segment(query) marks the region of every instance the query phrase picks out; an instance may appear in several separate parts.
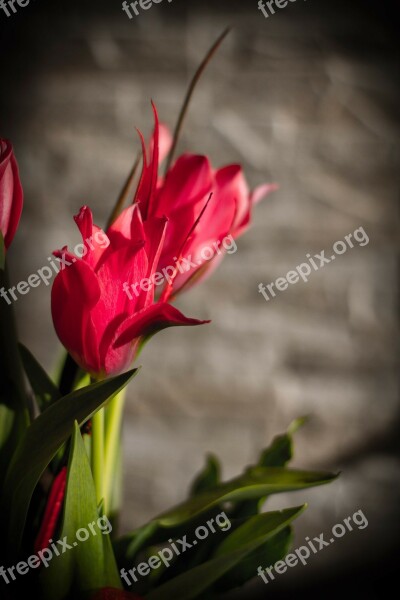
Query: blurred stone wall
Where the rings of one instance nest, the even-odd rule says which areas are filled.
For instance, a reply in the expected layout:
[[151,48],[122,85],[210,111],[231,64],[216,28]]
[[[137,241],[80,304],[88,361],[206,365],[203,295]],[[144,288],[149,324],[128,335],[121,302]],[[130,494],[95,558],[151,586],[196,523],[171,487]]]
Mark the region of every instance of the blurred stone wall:
[[[319,555],[308,569],[296,569],[295,578],[312,578],[316,570],[366,560],[372,550],[383,553],[391,543],[392,522],[399,504],[397,335],[398,331],[398,120],[392,28],[374,13],[374,4],[331,5],[311,2],[294,4],[265,20],[254,3],[164,3],[130,21],[115,2],[76,5],[59,1],[51,6],[38,1],[8,25],[2,41],[11,47],[12,59],[3,59],[5,74],[0,102],[1,133],[14,140],[27,195],[21,229],[11,255],[16,282],[45,265],[53,249],[78,242],[72,218],[84,202],[92,206],[97,223],[103,224],[139,147],[134,126],[151,131],[150,97],[156,101],[162,120],[173,126],[189,79],[208,47],[227,24],[234,24],[233,30],[198,87],[185,128],[180,149],[209,154],[215,165],[241,161],[252,186],[268,181],[279,182],[280,190],[257,207],[252,228],[212,278],[178,302],[188,315],[212,319],[212,324],[201,328],[166,331],[154,338],[141,357],[142,371],[130,387],[128,409],[124,425],[125,469],[124,531],[131,529],[184,497],[193,474],[201,468],[207,451],[220,456],[226,477],[235,475],[296,417],[310,414],[310,423],[296,435],[296,466],[342,470],[341,478],[329,487],[273,499],[271,506],[282,507],[309,500],[310,507],[297,525],[298,541],[324,530],[361,508],[370,520],[368,529],[343,539],[339,546]],[[48,288],[42,286],[16,303],[23,340],[48,368],[55,365],[60,348],[52,330]],[[332,244],[362,226],[371,240],[364,248],[357,246],[310,277],[309,283],[297,283],[267,303],[258,292],[259,282],[270,283],[304,261],[307,253],[331,252]]]

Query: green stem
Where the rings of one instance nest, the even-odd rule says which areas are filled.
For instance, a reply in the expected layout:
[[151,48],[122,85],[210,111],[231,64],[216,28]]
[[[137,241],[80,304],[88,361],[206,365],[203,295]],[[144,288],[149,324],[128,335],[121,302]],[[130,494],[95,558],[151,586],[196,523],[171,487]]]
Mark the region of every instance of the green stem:
[[104,407],[95,413],[92,418],[92,471],[96,493],[96,499],[98,503],[104,498],[104,418]]
[[114,477],[116,467],[121,437],[121,430],[123,413],[125,402],[125,394],[126,390],[124,389],[115,396],[110,402],[106,410],[105,456],[104,481],[105,514],[110,510],[113,493]]

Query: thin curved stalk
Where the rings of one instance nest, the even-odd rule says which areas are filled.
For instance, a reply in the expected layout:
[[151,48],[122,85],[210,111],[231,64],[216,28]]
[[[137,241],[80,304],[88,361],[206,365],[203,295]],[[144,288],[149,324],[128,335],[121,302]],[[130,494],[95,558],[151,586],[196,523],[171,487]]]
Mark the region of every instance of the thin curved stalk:
[[186,114],[195,88],[205,69],[225,38],[231,30],[229,26],[219,37],[209,50],[196,72],[190,83],[175,129],[174,134],[173,143],[166,161],[165,174],[167,173],[172,163]]

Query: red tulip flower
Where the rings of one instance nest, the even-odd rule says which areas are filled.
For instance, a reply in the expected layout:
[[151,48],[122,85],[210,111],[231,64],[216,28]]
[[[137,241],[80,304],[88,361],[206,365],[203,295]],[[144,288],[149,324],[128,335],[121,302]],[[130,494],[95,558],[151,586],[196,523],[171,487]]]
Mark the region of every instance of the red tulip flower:
[[155,214],[165,214],[170,222],[163,251],[160,258],[159,269],[174,264],[174,256],[186,266],[188,270],[179,269],[172,285],[167,286],[163,298],[167,299],[208,275],[219,265],[226,251],[235,251],[236,247],[234,241],[250,227],[253,206],[277,187],[272,185],[263,185],[251,193],[240,165],[230,165],[214,171],[208,158],[204,156],[186,154],[178,158],[157,191]]
[[157,142],[163,150],[163,155],[170,144],[170,135],[165,126],[159,127],[157,113],[153,106],[155,115],[155,128],[150,147],[154,153],[147,165],[146,149],[143,143],[143,164],[142,179],[135,197],[145,219],[167,217],[169,222],[158,266],[159,271],[179,265],[172,277],[173,281],[168,283],[162,296],[163,300],[167,300],[211,272],[220,262],[227,250],[235,247],[234,240],[247,230],[250,224],[254,205],[271,192],[278,188],[274,184],[264,184],[251,193],[245,178],[241,166],[234,164],[215,170],[206,156],[187,154],[182,155],[169,170],[164,179],[158,179],[156,187],[150,183],[156,175],[158,168]]
[[34,548],[36,554],[43,549],[48,548],[50,540],[53,538],[62,509],[66,485],[67,475],[67,468],[63,467],[54,480],[50,491],[46,506],[45,511],[40,529],[35,541]]
[[22,211],[23,201],[23,192],[19,176],[18,166],[13,151],[11,143],[8,141],[0,138],[0,230],[4,239],[6,249],[9,247],[17,230]]
[[[74,249],[79,256],[72,254],[66,247],[54,253],[60,259],[61,269],[54,282],[52,290],[52,315],[57,334],[76,362],[86,371],[97,377],[120,373],[131,365],[139,349],[141,342],[156,332],[171,326],[201,324],[205,322],[187,318],[175,308],[165,302],[154,302],[154,276],[164,241],[167,222],[165,218],[150,218],[143,224],[138,206],[134,204],[123,212],[106,233],[93,224],[90,208],[83,207],[75,219],[82,236],[83,243]],[[148,282],[131,300],[124,290],[124,282],[144,282]]]

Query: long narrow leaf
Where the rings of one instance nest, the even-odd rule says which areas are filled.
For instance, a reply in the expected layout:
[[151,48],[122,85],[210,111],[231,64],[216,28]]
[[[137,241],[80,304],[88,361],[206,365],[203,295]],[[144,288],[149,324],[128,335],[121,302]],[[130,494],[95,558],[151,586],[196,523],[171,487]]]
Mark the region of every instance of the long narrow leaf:
[[216,557],[194,568],[175,578],[146,595],[146,600],[193,600],[211,588],[216,582],[258,548],[271,538],[289,525],[291,521],[300,515],[306,506],[301,506],[295,508],[258,515],[247,522],[233,533],[227,540],[226,544],[222,546]]
[[7,473],[1,516],[5,519],[8,543],[11,553],[17,551],[21,540],[30,501],[35,487],[45,469],[61,446],[69,437],[75,421],[81,425],[87,420],[112,397],[126,386],[136,373],[136,369],[113,378],[87,386],[62,398],[50,407],[31,424],[19,446]]
[[19,349],[24,369],[35,396],[40,412],[42,412],[61,397],[61,395],[56,386],[33,355],[23,344],[19,344]]
[[248,470],[244,475],[222,484],[212,489],[191,498],[172,510],[164,513],[156,519],[161,527],[173,527],[191,519],[197,515],[221,503],[234,501],[258,499],[271,494],[298,490],[328,483],[337,477],[333,474],[326,472],[313,472],[301,471],[283,468],[267,468],[257,467]]
[[[61,600],[69,595],[74,586],[82,592],[108,587],[122,588],[108,533],[101,531],[110,523],[101,515],[99,528],[99,515],[97,507],[95,489],[89,462],[79,427],[75,422],[68,467],[68,475],[63,514],[63,520],[59,539],[66,539],[73,547],[58,557],[53,557],[48,569],[44,570],[42,574],[42,588],[43,600]],[[89,535],[85,541],[76,541],[76,534],[83,528]]]

